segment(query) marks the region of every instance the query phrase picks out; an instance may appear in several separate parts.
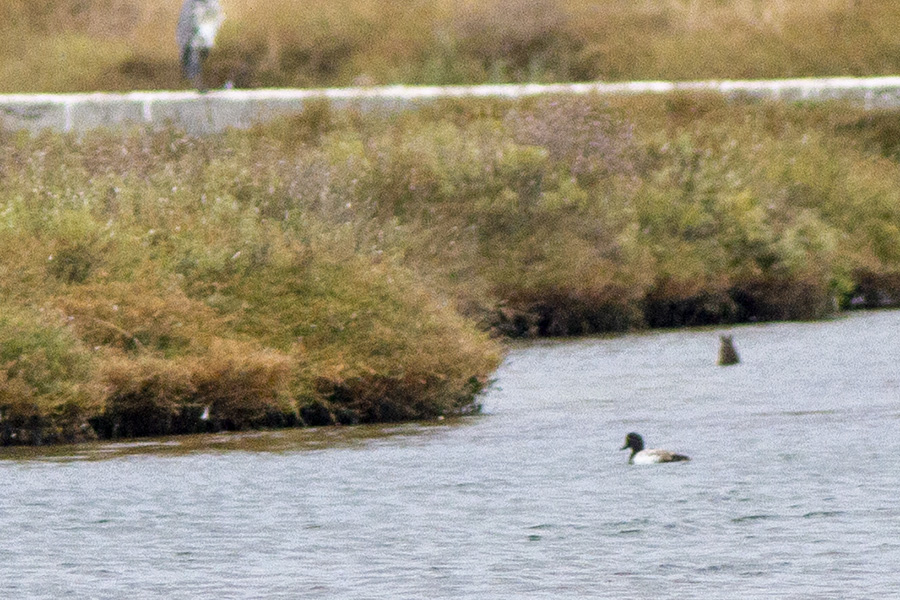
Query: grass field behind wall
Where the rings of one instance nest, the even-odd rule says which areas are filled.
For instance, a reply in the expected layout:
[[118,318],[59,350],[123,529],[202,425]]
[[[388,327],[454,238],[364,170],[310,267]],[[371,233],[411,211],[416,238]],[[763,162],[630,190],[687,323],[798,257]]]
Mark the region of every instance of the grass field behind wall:
[[332,110],[327,104],[312,104],[302,113],[249,130],[195,138],[173,129],[59,135],[0,132],[0,443],[29,443],[254,427],[390,421],[472,412],[503,351],[495,336],[572,335],[657,327],[825,317],[842,308],[900,305],[900,112],[864,112],[842,105],[731,104],[714,95],[621,98],[613,105],[594,97],[536,98],[518,102],[470,100],[443,102],[393,118]]
[[[208,65],[208,85],[215,88],[230,81],[238,87],[315,87],[360,84],[468,84],[494,82],[742,78],[891,75],[900,71],[900,3],[888,0],[439,0],[221,0],[227,17]],[[61,0],[54,2],[0,0],[0,92],[60,92],[178,88],[186,86],[180,75],[173,32],[182,0]]]

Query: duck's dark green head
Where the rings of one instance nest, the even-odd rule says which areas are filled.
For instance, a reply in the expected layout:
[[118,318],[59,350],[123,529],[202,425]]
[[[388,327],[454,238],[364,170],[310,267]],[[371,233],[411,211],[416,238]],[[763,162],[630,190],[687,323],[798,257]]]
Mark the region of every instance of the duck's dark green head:
[[644,447],[644,442],[641,436],[636,433],[632,432],[627,434],[625,441],[625,445],[621,448],[622,450],[630,448],[634,453],[642,451]]

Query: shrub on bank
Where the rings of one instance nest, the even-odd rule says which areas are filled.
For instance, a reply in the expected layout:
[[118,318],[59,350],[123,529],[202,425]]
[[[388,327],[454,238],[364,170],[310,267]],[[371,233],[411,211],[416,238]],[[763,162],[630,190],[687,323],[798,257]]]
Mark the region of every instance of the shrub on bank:
[[104,385],[105,408],[102,413],[94,416],[90,421],[101,437],[127,437],[226,430],[239,430],[257,426],[290,426],[298,424],[296,409],[291,402],[288,383],[292,368],[290,357],[273,350],[262,350],[250,344],[219,340],[203,356],[168,359],[141,354],[130,357],[117,353],[101,362],[101,379]]
[[511,336],[561,335],[769,319],[818,318],[847,305],[883,306],[900,304],[900,172],[888,148],[886,113],[875,122],[845,106],[792,107],[770,104],[733,104],[703,96],[619,99],[615,107],[595,98],[534,98],[518,102],[466,100],[442,102],[394,117],[335,110],[320,102],[299,115],[240,131],[199,138],[174,130],[0,136],[0,299],[9,310],[0,332],[5,339],[0,388],[0,428],[5,443],[281,426],[402,420],[472,412],[501,352],[484,331]]
[[[671,288],[668,294],[689,303],[696,293],[696,305],[708,307],[711,294],[734,319],[815,318],[833,312],[837,306],[859,303],[869,282],[882,281],[882,303],[896,304],[900,297],[888,290],[900,264],[896,243],[898,231],[894,224],[900,216],[896,162],[872,153],[867,132],[848,126],[866,118],[865,113],[841,104],[806,108],[771,104],[743,107],[683,98],[667,108],[654,101],[641,104],[648,122],[663,130],[650,155],[654,171],[664,179],[652,181],[652,204],[641,227],[668,241],[658,245],[664,266],[663,287]],[[700,118],[684,121],[686,112]]]
[[92,438],[94,433],[86,424],[86,419],[98,410],[98,391],[92,383],[94,364],[89,352],[71,331],[63,315],[55,311],[38,311],[0,301],[0,445],[15,444],[34,444],[79,441]]

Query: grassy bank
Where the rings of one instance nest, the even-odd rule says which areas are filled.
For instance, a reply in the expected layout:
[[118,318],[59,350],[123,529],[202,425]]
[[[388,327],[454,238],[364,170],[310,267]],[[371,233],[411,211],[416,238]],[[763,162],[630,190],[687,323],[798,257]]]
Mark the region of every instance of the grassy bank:
[[83,136],[0,134],[0,443],[27,443],[268,426],[391,421],[476,411],[478,394],[500,359],[501,349],[488,335],[568,335],[651,327],[824,317],[843,307],[900,305],[900,113],[865,113],[842,105],[729,104],[717,97],[699,95],[618,99],[614,107],[597,98],[534,98],[519,102],[469,100],[445,102],[393,118],[334,111],[326,104],[312,104],[301,114],[245,131],[200,138],[173,131],[94,132]]
[[[500,348],[416,279],[407,267],[359,244],[361,238],[341,212],[348,203],[340,188],[352,185],[349,177],[316,160],[305,165],[270,141],[237,135],[232,138],[191,139],[173,131],[91,135],[78,139],[50,134],[34,138],[8,133],[2,135],[0,211],[0,331],[3,381],[0,387],[0,443],[26,443],[267,426],[392,421],[477,411],[476,396],[497,364]],[[305,170],[321,164],[318,176],[333,178],[335,191],[307,196]]]
[[[239,87],[282,86],[344,86],[356,83],[456,84],[489,82],[798,77],[886,75],[900,72],[900,5],[890,0],[816,0],[801,3],[778,0],[422,0],[396,3],[384,0],[221,0],[228,17],[208,65],[210,86],[216,87],[230,80]],[[186,85],[180,77],[174,31],[181,0],[163,0],[150,4],[133,0],[64,0],[50,3],[21,0],[0,0],[0,92],[56,92],[174,88]]]

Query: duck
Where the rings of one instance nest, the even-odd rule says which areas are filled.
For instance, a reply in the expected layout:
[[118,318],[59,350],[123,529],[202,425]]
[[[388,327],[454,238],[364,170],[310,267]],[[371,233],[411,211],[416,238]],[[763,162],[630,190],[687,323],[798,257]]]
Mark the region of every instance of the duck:
[[688,456],[661,449],[644,449],[644,442],[642,436],[637,433],[632,432],[627,434],[624,445],[621,449],[632,449],[629,459],[629,464],[647,464],[690,461]]

